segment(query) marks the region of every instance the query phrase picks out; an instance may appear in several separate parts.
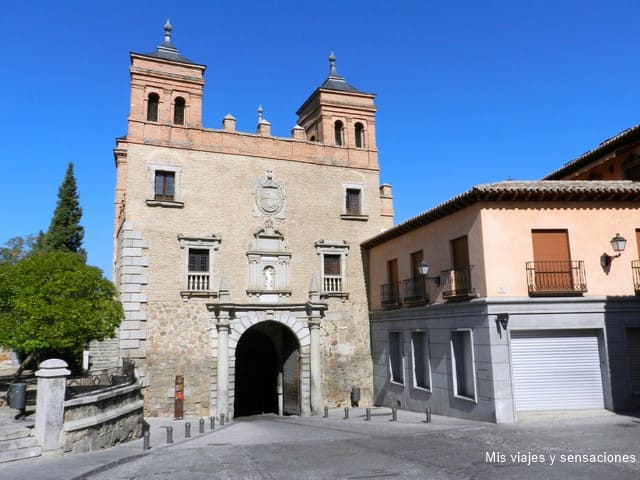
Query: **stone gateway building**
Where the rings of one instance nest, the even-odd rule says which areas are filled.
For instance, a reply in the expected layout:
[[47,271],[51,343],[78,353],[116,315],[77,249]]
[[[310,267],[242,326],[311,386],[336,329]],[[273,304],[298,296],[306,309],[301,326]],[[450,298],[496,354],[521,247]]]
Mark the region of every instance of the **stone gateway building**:
[[225,415],[229,417],[266,412],[305,415],[321,411],[324,406],[346,405],[353,386],[360,387],[363,403],[372,401],[372,373],[367,302],[360,243],[393,225],[391,187],[379,183],[378,153],[376,148],[374,95],[356,89],[337,73],[333,54],[328,77],[301,106],[290,138],[272,137],[270,124],[259,111],[256,133],[237,132],[233,116],[225,116],[220,129],[204,128],[201,122],[205,66],[183,57],[171,42],[171,26],[166,22],[164,42],[149,54],[131,53],[131,97],[127,134],[117,139],[114,152],[117,175],[115,202],[114,277],[126,314],[115,341],[93,346],[93,366],[104,365],[111,359],[132,358],[144,383],[145,414],[172,417],[176,403],[183,403],[184,415]]

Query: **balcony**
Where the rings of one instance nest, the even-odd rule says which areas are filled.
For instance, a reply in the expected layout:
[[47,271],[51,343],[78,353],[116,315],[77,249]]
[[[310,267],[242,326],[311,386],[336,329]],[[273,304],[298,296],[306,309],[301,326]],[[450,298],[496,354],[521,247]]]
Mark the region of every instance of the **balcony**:
[[341,293],[343,290],[343,280],[342,276],[328,275],[324,275],[323,280],[323,292],[328,294],[337,293]]
[[539,296],[580,295],[587,291],[585,271],[583,261],[530,261],[526,263],[527,280],[529,295],[534,296]]
[[208,273],[204,274],[198,273],[188,273],[187,278],[187,290],[193,292],[200,292],[209,291],[210,283],[210,277]]
[[442,291],[442,298],[446,300],[463,300],[476,297],[477,293],[475,288],[472,283],[471,271],[474,265],[469,265],[459,268],[442,271],[440,277],[443,290]]
[[633,277],[634,287],[636,294],[640,294],[640,260],[633,260],[631,265],[632,267],[632,271]]
[[380,291],[381,305],[384,307],[391,307],[399,305],[399,283],[397,282],[381,285]]
[[410,303],[423,302],[426,300],[425,289],[425,281],[424,277],[420,276],[406,279],[402,281],[402,289],[403,297],[402,299],[403,303]]

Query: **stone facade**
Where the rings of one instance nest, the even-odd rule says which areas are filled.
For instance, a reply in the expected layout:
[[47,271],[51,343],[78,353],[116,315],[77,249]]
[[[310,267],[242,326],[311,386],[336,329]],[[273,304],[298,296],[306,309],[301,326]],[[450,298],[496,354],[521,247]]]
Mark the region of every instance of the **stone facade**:
[[[114,244],[114,276],[126,314],[118,333],[118,357],[135,359],[138,376],[144,383],[145,414],[172,416],[176,401],[175,376],[184,376],[184,415],[234,415],[243,403],[236,383],[252,377],[252,364],[275,362],[273,372],[262,365],[272,382],[258,398],[246,400],[259,411],[258,403],[277,401],[275,411],[308,414],[327,406],[346,405],[353,385],[361,388],[363,403],[372,400],[371,365],[367,299],[359,243],[393,224],[392,194],[389,185],[380,186],[375,130],[374,96],[351,87],[336,71],[335,58],[331,56],[329,76],[301,107],[290,139],[271,136],[269,123],[260,111],[256,133],[236,132],[234,118],[227,114],[219,131],[201,127],[203,67],[182,57],[171,43],[169,25],[165,26],[165,41],[153,54],[131,54],[131,107],[127,136],[119,138],[114,152],[117,172]],[[246,356],[248,342],[272,360],[262,360],[259,353]]]

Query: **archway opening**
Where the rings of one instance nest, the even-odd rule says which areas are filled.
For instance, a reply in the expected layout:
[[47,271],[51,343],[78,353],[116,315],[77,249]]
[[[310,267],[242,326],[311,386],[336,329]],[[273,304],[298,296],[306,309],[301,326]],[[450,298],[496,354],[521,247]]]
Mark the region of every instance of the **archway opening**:
[[236,347],[235,360],[235,383],[234,416],[239,417],[267,413],[272,413],[288,415],[300,413],[300,365],[298,340],[288,327],[273,321],[266,321],[252,326],[242,335]]

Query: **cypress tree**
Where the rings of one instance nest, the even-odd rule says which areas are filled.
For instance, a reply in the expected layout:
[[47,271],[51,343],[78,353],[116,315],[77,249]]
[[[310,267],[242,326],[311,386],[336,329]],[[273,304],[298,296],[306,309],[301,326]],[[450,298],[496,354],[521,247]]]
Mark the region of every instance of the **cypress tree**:
[[86,259],[86,252],[82,247],[82,243],[84,235],[84,228],[80,225],[80,221],[82,214],[82,210],[79,203],[79,197],[77,191],[76,182],[73,171],[73,163],[70,162],[64,179],[58,191],[58,200],[49,228],[42,238],[40,243],[45,251],[66,251],[80,254]]

